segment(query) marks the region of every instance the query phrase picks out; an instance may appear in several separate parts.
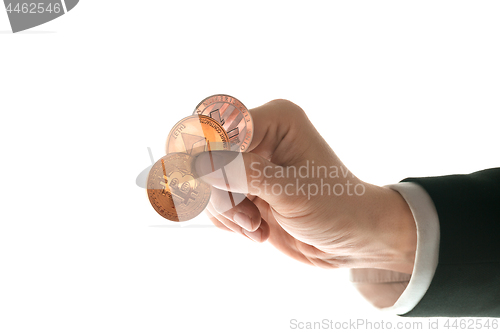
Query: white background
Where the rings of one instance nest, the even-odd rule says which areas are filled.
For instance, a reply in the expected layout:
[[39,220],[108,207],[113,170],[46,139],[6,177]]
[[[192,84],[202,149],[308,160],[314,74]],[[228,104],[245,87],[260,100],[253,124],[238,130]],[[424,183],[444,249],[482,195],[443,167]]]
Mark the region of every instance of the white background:
[[[155,159],[161,158],[168,130],[207,96],[218,93],[234,95],[250,109],[276,98],[286,98],[300,105],[346,165],[361,179],[380,185],[395,183],[406,177],[466,173],[500,165],[498,119],[500,107],[500,3],[492,1],[471,2],[453,1],[355,1],[349,2],[313,1],[260,2],[108,1],[84,0],[65,16],[21,34],[11,34],[6,12],[0,9],[0,145],[1,149],[0,272],[0,332],[290,332],[290,320],[310,321],[362,319],[414,322],[419,320],[382,315],[365,302],[349,284],[346,270],[329,271],[297,263],[266,244],[260,244],[215,228],[173,228],[151,208],[144,189],[135,186],[135,176],[150,164],[147,147],[152,148]],[[203,214],[190,223],[209,225]]]

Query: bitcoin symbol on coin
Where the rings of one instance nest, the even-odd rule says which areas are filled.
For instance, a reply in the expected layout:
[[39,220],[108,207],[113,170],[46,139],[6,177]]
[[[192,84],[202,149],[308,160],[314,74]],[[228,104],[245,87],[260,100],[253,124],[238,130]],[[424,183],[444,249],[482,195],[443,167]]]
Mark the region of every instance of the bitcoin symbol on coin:
[[163,217],[176,222],[188,220],[197,216],[200,212],[204,210],[210,199],[210,186],[195,178],[193,171],[193,157],[184,153],[173,153],[165,156],[156,162],[153,166],[149,174],[147,184],[147,192],[150,202],[156,211]]

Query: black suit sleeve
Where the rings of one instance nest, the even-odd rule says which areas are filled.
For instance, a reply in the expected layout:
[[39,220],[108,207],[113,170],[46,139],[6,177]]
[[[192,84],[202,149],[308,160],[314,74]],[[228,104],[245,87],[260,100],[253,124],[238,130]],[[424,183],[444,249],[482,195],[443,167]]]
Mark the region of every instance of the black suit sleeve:
[[481,171],[466,175],[453,175],[438,177],[416,178],[407,178],[402,182],[414,182],[423,187],[433,200],[439,217],[440,233],[439,258],[437,268],[429,289],[415,308],[403,316],[414,317],[429,317],[433,316],[448,317],[500,317],[500,167]]

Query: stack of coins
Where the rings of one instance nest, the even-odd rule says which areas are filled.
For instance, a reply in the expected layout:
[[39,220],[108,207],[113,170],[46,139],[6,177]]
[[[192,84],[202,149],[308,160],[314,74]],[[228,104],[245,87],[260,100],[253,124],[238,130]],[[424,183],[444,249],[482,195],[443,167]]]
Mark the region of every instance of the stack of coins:
[[203,152],[217,150],[227,150],[243,152],[249,148],[253,135],[253,124],[251,116],[247,108],[237,99],[228,95],[214,95],[208,97],[198,104],[192,115],[182,119],[173,127],[168,136],[166,146],[166,155],[157,161],[150,170],[147,182],[147,193],[151,204],[158,214],[169,220],[178,222],[190,220],[202,212],[209,202],[211,191],[210,186],[198,179],[193,171],[194,157]]

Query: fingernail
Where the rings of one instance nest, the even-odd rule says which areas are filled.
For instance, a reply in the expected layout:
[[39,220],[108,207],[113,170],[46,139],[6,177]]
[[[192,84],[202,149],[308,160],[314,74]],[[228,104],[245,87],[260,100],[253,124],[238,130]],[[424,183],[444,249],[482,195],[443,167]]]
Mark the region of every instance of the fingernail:
[[242,229],[243,233],[253,240],[260,243],[262,239],[262,230],[260,229],[255,230],[257,231],[251,232],[247,231],[244,229]]
[[243,228],[249,231],[253,230],[252,229],[252,225],[251,218],[247,215],[241,212],[237,212],[233,217],[234,221]]

